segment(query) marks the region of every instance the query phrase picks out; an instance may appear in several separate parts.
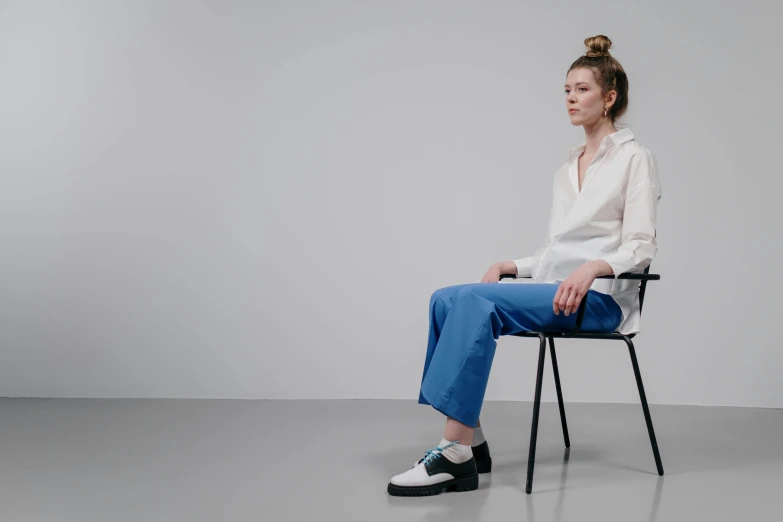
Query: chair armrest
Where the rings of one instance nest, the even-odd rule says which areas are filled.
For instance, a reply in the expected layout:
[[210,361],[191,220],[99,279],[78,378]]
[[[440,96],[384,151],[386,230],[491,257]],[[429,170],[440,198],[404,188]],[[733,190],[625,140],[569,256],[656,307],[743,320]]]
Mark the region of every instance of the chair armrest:
[[500,276],[500,280],[507,279],[531,279],[531,277],[517,277],[516,275],[510,274],[503,274]]
[[627,279],[649,281],[656,280],[660,280],[661,278],[659,274],[630,273],[623,273],[616,277],[613,275],[609,275],[599,276],[595,279]]
[[[660,280],[661,276],[658,274],[630,273],[623,273],[616,277],[613,275],[605,275],[596,277],[596,279],[625,279],[649,281],[656,280]],[[507,279],[517,279],[518,277],[512,274],[504,274],[500,276],[500,280]],[[530,277],[519,277],[519,279],[530,279]]]

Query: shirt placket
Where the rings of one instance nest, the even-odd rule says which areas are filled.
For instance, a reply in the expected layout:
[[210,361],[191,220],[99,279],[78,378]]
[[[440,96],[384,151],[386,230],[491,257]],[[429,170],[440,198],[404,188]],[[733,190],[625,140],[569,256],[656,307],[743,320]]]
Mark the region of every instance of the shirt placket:
[[599,148],[595,155],[592,159],[585,172],[585,176],[582,184],[581,191],[577,192],[579,196],[584,192],[592,173],[602,164],[608,152],[608,148],[604,142],[599,147]]

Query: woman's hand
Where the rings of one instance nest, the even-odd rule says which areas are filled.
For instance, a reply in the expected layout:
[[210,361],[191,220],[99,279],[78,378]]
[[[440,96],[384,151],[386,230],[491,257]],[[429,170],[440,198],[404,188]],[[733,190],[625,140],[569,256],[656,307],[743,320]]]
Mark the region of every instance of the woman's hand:
[[482,279],[480,283],[498,283],[501,275],[501,271],[500,267],[498,263],[491,266],[486,273]]
[[508,274],[517,275],[517,270],[516,265],[511,261],[506,261],[493,264],[482,278],[481,283],[498,283],[501,275]]
[[608,275],[614,273],[609,265],[606,261],[600,260],[585,263],[576,270],[564,281],[560,284],[553,300],[553,310],[557,316],[561,310],[566,316],[577,311],[582,300],[589,290],[596,277],[600,275]]

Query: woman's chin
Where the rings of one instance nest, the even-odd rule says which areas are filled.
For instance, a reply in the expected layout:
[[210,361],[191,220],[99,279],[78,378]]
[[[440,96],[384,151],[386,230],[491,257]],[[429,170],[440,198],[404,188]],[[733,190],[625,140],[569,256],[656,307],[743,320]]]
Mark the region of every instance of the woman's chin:
[[589,122],[584,118],[576,114],[570,115],[572,114],[569,114],[570,122],[573,126],[582,126]]

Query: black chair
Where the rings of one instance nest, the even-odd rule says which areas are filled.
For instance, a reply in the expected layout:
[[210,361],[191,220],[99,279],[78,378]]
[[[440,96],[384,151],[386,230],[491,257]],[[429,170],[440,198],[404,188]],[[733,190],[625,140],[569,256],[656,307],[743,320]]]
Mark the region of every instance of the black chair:
[[[632,339],[636,334],[625,335],[618,333],[605,334],[581,332],[581,328],[587,300],[585,295],[578,308],[576,324],[574,331],[540,332],[522,332],[513,335],[521,337],[539,337],[540,345],[529,453],[526,488],[526,493],[531,494],[532,486],[543,374],[546,351],[546,340],[549,340],[550,350],[564,438],[566,448],[570,448],[570,444],[555,349],[554,338],[573,338],[623,340],[628,346],[645,418],[658,473],[661,477],[664,473],[662,464],[637,359]],[[629,273],[621,274],[616,279],[631,279],[640,281],[639,296],[641,313],[647,281],[660,280],[660,275],[649,273],[649,265],[642,274]],[[598,276],[599,279],[615,279],[614,275]],[[500,279],[516,279],[515,275],[503,275]]]

